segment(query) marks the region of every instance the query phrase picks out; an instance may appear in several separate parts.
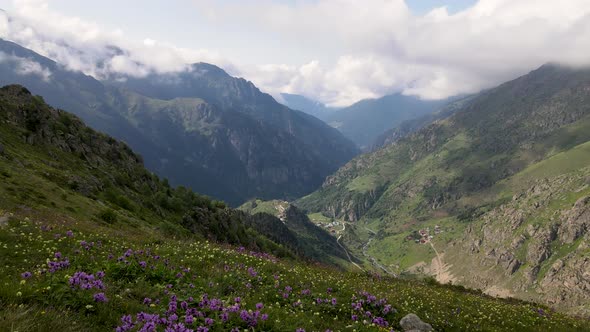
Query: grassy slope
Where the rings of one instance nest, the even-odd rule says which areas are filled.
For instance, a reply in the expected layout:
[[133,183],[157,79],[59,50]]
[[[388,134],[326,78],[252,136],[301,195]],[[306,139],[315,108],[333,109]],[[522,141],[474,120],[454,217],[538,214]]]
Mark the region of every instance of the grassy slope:
[[[0,271],[0,331],[51,331],[57,329],[64,331],[104,331],[121,324],[122,315],[143,312],[165,315],[171,294],[177,294],[179,302],[185,300],[196,309],[205,293],[209,299],[220,299],[226,307],[234,304],[236,296],[241,298],[241,308],[254,311],[257,303],[263,303],[260,313],[269,315],[266,321],[259,319],[255,330],[293,331],[297,328],[315,331],[328,329],[346,331],[380,329],[367,323],[353,321],[350,315],[359,314],[351,309],[352,296],[362,297],[360,292],[368,292],[390,303],[397,312],[383,315],[381,308],[365,305],[364,310],[380,315],[398,329],[396,322],[407,313],[416,313],[439,330],[555,330],[559,329],[582,330],[590,328],[588,322],[572,319],[534,304],[500,300],[438,285],[338,272],[329,268],[316,267],[272,258],[200,241],[178,240],[126,226],[116,229],[90,221],[83,221],[49,210],[36,210],[28,212],[17,212],[0,231],[0,256],[4,258]],[[79,271],[93,273],[104,271],[105,289],[73,289],[68,284],[69,277]],[[222,322],[217,312],[201,308],[205,316],[213,319],[212,331],[227,331],[233,326],[246,330],[249,325],[236,314],[230,314],[227,322]],[[69,259],[70,267],[51,273],[44,271],[57,252]],[[93,301],[93,294],[104,293],[109,302],[104,303]],[[32,271],[32,277],[24,280],[19,274]],[[199,318],[192,327],[204,324],[204,318]],[[184,309],[177,312],[181,320],[185,319]],[[143,304],[145,298],[151,299],[154,305]],[[316,304],[318,297],[330,303]],[[66,236],[67,231],[72,231],[72,237]],[[140,267],[144,260],[148,268]],[[132,253],[125,257],[130,248]]]

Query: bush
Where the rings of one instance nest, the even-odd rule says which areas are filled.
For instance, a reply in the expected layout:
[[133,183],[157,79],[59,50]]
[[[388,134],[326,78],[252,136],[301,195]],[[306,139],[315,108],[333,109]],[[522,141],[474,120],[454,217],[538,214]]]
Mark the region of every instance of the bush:
[[110,224],[112,224],[116,222],[117,220],[117,214],[113,211],[109,209],[107,209],[102,211],[101,211],[98,216],[100,219]]

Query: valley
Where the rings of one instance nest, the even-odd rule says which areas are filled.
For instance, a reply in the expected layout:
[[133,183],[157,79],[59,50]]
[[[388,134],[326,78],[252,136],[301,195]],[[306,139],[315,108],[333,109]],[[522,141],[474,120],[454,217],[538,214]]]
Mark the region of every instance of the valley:
[[[520,78],[473,98],[457,111],[383,148],[355,159],[325,181],[322,189],[294,203],[313,212],[332,216],[357,225],[357,229],[368,227],[377,231],[377,236],[364,246],[360,258],[372,259],[399,275],[431,275],[439,281],[477,288],[494,295],[506,295],[554,304],[559,302],[559,308],[587,316],[587,275],[561,270],[562,257],[584,263],[588,254],[586,224],[587,171],[590,164],[587,89],[589,82],[587,72],[547,65]],[[576,281],[567,288],[543,280],[548,269]],[[500,100],[512,101],[515,95],[523,98],[519,113],[507,113],[513,107],[520,107]],[[533,81],[540,99],[527,94],[518,93]],[[512,129],[493,127],[499,113]],[[526,110],[538,113],[536,122],[523,122]],[[567,239],[559,236],[565,227],[574,227],[576,233]],[[349,237],[349,247],[359,246],[357,240]]]
[[413,1],[409,0],[225,1],[153,2],[101,1],[0,0],[0,332],[280,332],[590,331],[590,59],[590,8],[585,0],[572,0],[558,6],[547,0]]

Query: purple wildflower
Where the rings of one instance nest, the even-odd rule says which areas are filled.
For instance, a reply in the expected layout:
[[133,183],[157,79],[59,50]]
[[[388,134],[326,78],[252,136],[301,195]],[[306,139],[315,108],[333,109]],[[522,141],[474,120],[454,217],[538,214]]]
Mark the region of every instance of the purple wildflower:
[[95,293],[93,297],[95,302],[107,302],[108,300],[104,293],[100,292],[102,293]]

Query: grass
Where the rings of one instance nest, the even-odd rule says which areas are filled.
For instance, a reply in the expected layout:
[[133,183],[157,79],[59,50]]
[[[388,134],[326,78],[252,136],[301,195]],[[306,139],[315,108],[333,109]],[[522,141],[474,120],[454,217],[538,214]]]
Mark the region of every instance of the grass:
[[376,189],[377,183],[378,183],[376,175],[369,175],[358,177],[352,180],[347,186],[348,190],[363,193]]
[[242,205],[239,209],[247,212],[252,214],[261,213],[266,213],[271,215],[278,216],[282,212],[289,206],[288,202],[277,200],[263,201],[265,200],[255,199],[257,200],[247,202]]
[[[298,327],[311,331],[338,330],[342,331],[383,330],[365,318],[354,321],[352,315],[359,315],[350,306],[359,301],[367,292],[390,304],[395,311],[384,314],[379,306],[365,304],[363,312],[368,310],[385,318],[391,327],[399,329],[398,320],[409,312],[415,313],[439,330],[551,330],[561,328],[582,330],[590,327],[587,322],[577,320],[530,303],[499,300],[446,286],[353,273],[344,273],[328,268],[281,260],[265,255],[207,242],[177,240],[154,234],[127,234],[127,230],[114,232],[109,226],[75,220],[65,215],[56,215],[46,211],[14,215],[7,227],[0,229],[0,256],[4,258],[0,271],[0,330],[15,331],[61,329],[65,331],[103,331],[122,325],[121,317],[131,313],[133,320],[138,312],[171,316],[167,311],[172,293],[178,297],[178,319],[184,320],[186,315],[179,302],[187,300],[188,308],[197,308],[206,316],[196,319],[192,326],[204,325],[207,316],[215,321],[208,327],[213,331],[224,331],[236,326],[241,329],[295,331]],[[205,293],[208,299],[219,299],[225,308],[236,305],[235,298],[240,297],[240,308],[268,315],[266,320],[258,319],[255,328],[232,312],[225,323],[218,315],[222,313],[200,307]],[[85,290],[70,286],[69,279],[79,270],[93,274],[103,270],[105,288]],[[47,261],[58,261],[66,256],[71,265],[52,273],[48,271]],[[98,292],[105,293],[108,302],[96,302],[92,297]],[[30,271],[33,275],[25,279],[20,275]]]
[[330,223],[334,220],[333,219],[325,216],[321,213],[311,213],[313,214],[308,214],[309,219],[313,222],[316,223]]

